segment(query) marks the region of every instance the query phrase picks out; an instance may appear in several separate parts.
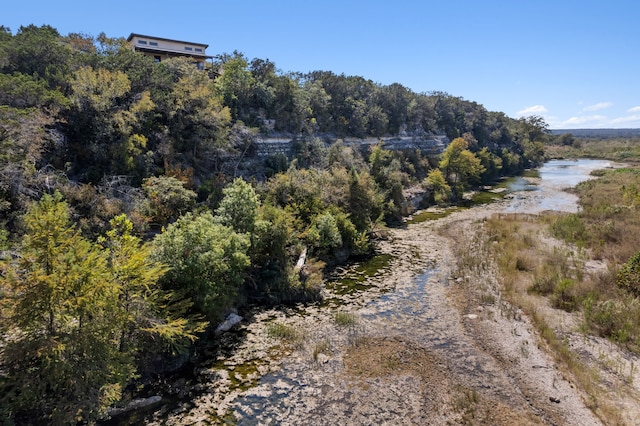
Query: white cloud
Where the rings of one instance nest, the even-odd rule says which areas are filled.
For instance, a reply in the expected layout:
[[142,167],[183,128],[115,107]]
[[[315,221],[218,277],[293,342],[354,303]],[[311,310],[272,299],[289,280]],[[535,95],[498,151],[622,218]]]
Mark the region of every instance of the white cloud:
[[[611,120],[611,123],[615,124],[628,123],[640,123],[640,114],[636,114],[636,115],[621,117]],[[640,107],[635,107],[637,108],[631,108],[639,112],[640,112]]]
[[640,128],[640,114],[632,114],[632,115],[621,117],[611,119],[603,115],[575,116],[559,123],[555,123],[551,128],[562,129],[591,128]]
[[604,109],[609,108],[614,105],[613,104],[612,102],[601,102],[596,104],[588,106],[583,109],[583,111],[590,111],[588,112],[598,111]]
[[546,113],[548,110],[542,105],[537,105],[529,107],[517,112],[517,115],[521,116],[540,115]]
[[601,126],[606,122],[607,118],[606,116],[598,115],[592,115],[590,116],[580,116],[572,117],[565,121],[560,124],[559,128],[571,127],[578,126]]
[[637,107],[633,107],[627,110],[627,112],[632,113],[638,113],[636,112],[640,113],[640,106],[635,106]]

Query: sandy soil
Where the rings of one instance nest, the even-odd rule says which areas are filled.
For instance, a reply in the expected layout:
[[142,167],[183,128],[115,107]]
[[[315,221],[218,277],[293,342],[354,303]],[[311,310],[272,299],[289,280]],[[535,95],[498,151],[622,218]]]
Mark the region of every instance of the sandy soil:
[[[558,365],[526,316],[502,298],[494,267],[490,260],[458,277],[455,254],[462,248],[472,250],[478,220],[498,212],[513,211],[515,204],[534,213],[539,192],[530,192],[490,205],[457,212],[445,218],[391,230],[389,238],[380,245],[380,252],[392,255],[390,265],[378,274],[367,278],[365,290],[345,295],[328,294],[330,301],[323,305],[301,309],[261,311],[241,326],[245,337],[232,354],[196,372],[196,389],[184,403],[159,411],[148,424],[186,425],[220,423],[246,425],[477,425],[596,425],[611,422],[595,415],[591,408],[597,409],[576,386],[571,376]],[[615,419],[624,424],[636,424],[639,401],[634,383],[640,383],[634,359],[601,339],[584,339],[575,329],[576,319],[559,320],[559,329],[581,356],[606,369],[612,391],[626,378],[628,397],[617,399],[628,415]],[[268,334],[269,324],[283,324],[296,333],[286,339],[276,339]],[[338,312],[353,314],[354,322],[344,325],[335,320]]]

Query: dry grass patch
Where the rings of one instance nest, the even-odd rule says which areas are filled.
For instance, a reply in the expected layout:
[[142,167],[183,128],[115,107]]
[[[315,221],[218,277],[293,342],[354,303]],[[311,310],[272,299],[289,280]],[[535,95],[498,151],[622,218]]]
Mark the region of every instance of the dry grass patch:
[[358,321],[357,315],[351,312],[339,311],[334,316],[334,320],[336,324],[341,327],[352,327],[356,325]]
[[456,425],[538,425],[545,424],[530,413],[512,408],[499,401],[483,395],[480,391],[461,385],[456,385],[444,362],[438,355],[415,343],[399,337],[368,337],[360,339],[359,344],[350,346],[344,356],[345,371],[348,375],[366,379],[380,379],[392,380],[395,376],[410,375],[419,377],[424,387],[425,401],[432,400],[434,395],[438,395],[439,399],[437,406],[425,407],[447,413],[447,424]]
[[532,414],[515,410],[493,399],[486,398],[474,390],[466,388],[462,386],[458,386],[455,390],[455,397],[453,401],[453,409],[458,415],[454,422],[448,422],[447,425],[488,425],[521,425],[525,426],[534,425],[543,425],[545,423]]
[[[599,274],[592,277],[584,273],[586,251],[556,244],[546,244],[541,241],[550,242],[545,233],[550,223],[554,223],[551,216],[538,219],[516,215],[498,215],[486,221],[480,235],[491,242],[492,255],[499,266],[503,294],[510,304],[518,307],[529,316],[556,360],[575,380],[588,397],[587,405],[607,424],[625,424],[620,415],[616,413],[616,406],[611,397],[610,390],[600,386],[598,371],[573,352],[559,332],[566,332],[558,329],[556,316],[549,306],[570,312],[582,309],[587,322],[605,323],[609,322],[616,327],[625,319],[631,324],[637,311],[631,302],[625,312],[619,302],[602,302],[597,294],[616,292],[610,285],[615,285],[615,278],[608,274]],[[517,257],[526,255],[531,262],[531,267],[525,268],[518,265]],[[632,326],[622,327],[623,338],[630,339],[625,333],[633,333]],[[540,242],[532,244],[530,240],[535,236]]]
[[[573,215],[559,225],[554,225],[558,232],[559,236],[570,242],[583,244],[593,251],[598,258],[605,259],[613,264],[624,262],[636,253],[640,247],[640,215],[638,211],[640,204],[640,169],[625,168],[601,172],[598,179],[586,181],[576,187],[576,192],[580,198],[582,209],[577,215]],[[584,230],[583,238],[576,241],[562,234],[567,226],[578,229],[583,226]]]
[[279,322],[274,322],[267,325],[267,333],[269,337],[281,340],[290,343],[296,344],[300,344],[305,338],[305,334],[302,330],[297,327]]
[[636,137],[627,138],[621,137],[613,139],[608,138],[604,139],[596,138],[578,138],[574,144],[570,145],[545,145],[545,153],[551,158],[599,158],[627,162],[637,162],[640,157],[640,138]]
[[312,356],[314,362],[319,362],[319,358],[320,354],[329,355],[332,351],[332,346],[331,342],[327,339],[323,339],[322,341],[316,342],[313,349]]
[[381,377],[405,373],[412,373],[426,378],[438,372],[440,363],[434,355],[416,344],[397,337],[382,338],[368,337],[362,337],[357,344],[349,346],[344,356],[345,369],[348,374],[363,377]]

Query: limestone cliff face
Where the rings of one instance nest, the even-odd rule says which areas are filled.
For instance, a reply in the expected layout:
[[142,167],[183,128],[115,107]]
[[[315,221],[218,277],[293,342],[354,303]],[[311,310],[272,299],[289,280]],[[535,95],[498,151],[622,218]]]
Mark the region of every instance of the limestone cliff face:
[[[402,136],[383,138],[379,139],[375,138],[362,139],[352,138],[344,138],[344,145],[361,146],[371,146],[382,142],[384,148],[390,150],[411,150],[420,149],[423,153],[427,153],[436,155],[441,153],[449,143],[449,139],[445,135],[435,134],[430,135],[418,136]],[[294,142],[294,138],[259,138],[256,142],[256,155],[259,157],[266,157],[278,155],[284,155],[290,158],[292,154],[292,149]]]

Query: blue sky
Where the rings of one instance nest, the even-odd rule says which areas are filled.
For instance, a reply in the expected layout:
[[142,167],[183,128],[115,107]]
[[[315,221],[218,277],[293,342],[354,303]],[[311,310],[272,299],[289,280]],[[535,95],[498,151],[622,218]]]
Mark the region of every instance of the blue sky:
[[248,58],[270,59],[282,71],[328,70],[340,74],[361,76],[384,85],[397,82],[417,92],[444,91],[514,117],[537,115],[544,117],[551,128],[640,128],[640,2],[636,0],[441,0],[370,0],[366,1],[344,0],[309,1],[305,0],[268,0],[149,1],[143,0],[71,1],[31,0],[27,1],[7,1],[0,14],[0,24],[8,27],[15,33],[22,24],[51,25],[64,34],[79,32],[96,36],[103,31],[110,37],[127,37],[131,32],[209,44],[208,55],[240,51]]

